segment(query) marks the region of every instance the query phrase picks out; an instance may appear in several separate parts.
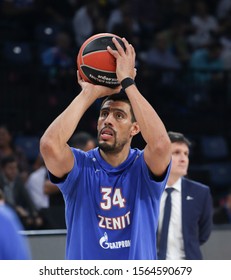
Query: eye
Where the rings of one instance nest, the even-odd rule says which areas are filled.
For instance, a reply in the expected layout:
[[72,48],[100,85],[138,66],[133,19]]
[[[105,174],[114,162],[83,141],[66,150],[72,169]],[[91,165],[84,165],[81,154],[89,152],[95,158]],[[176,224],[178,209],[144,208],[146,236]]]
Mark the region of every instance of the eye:
[[108,112],[106,111],[101,111],[101,112],[100,116],[104,118],[106,118],[108,116]]
[[119,112],[120,113],[116,113],[116,118],[119,119],[123,119],[124,118],[123,114]]

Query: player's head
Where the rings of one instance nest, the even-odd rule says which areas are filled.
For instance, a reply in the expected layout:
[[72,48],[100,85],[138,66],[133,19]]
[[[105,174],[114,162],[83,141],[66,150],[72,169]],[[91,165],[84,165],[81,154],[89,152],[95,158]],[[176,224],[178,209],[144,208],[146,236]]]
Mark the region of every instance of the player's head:
[[115,153],[119,152],[126,146],[131,144],[132,137],[139,133],[139,127],[136,121],[132,108],[131,104],[125,93],[121,92],[120,93],[109,96],[103,101],[100,109],[100,113],[97,126],[98,132],[98,143],[100,148],[105,152],[110,152]]
[[128,104],[129,104],[130,108],[131,116],[131,120],[132,122],[136,122],[136,119],[131,105],[130,101],[127,96],[125,92],[122,89],[118,94],[114,94],[109,96],[104,99],[101,105],[101,109],[105,102],[106,102],[110,100],[115,101],[119,101],[124,102]]

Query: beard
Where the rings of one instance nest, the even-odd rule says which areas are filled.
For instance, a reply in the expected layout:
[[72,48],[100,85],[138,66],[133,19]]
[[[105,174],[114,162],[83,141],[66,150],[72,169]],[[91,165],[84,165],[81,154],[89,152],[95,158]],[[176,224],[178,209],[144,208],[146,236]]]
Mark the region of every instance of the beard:
[[118,142],[116,138],[116,134],[115,136],[115,139],[113,143],[111,144],[108,143],[103,141],[100,141],[99,136],[98,137],[98,145],[101,150],[105,153],[116,154],[122,151],[125,145],[128,141],[125,139],[121,140],[123,141]]
[[106,153],[115,153],[116,151],[116,143],[114,142],[113,144],[109,144],[105,142],[99,142],[99,143],[98,145],[101,150]]

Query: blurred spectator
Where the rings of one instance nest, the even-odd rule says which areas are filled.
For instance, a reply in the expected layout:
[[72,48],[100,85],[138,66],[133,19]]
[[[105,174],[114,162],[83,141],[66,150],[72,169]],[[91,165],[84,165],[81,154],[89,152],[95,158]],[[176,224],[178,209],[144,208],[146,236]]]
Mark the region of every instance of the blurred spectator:
[[[43,159],[42,159],[40,155],[37,157],[40,158],[41,163],[39,167],[38,164],[37,167],[35,171],[31,172],[31,173],[28,178],[25,185],[37,210],[38,211],[39,211],[43,208],[48,208],[49,206],[49,196],[44,193],[44,185],[47,171],[44,165]],[[39,161],[37,158],[37,164],[38,162]]]
[[190,50],[187,43],[186,38],[188,30],[188,25],[186,21],[183,18],[176,14],[170,25],[165,29],[162,32],[163,38],[164,36],[167,43],[167,47],[178,59],[181,64],[186,66],[190,58],[191,54]]
[[141,30],[139,24],[132,11],[132,3],[127,1],[121,1],[122,3],[114,9],[111,12],[108,19],[106,26],[107,32],[113,33],[121,37],[125,37],[135,48],[138,51],[140,43],[139,40],[139,36],[141,32]]
[[192,54],[190,59],[189,66],[193,73],[193,77],[196,82],[206,83],[206,82],[214,80],[215,81],[219,80],[223,77],[221,75],[224,68],[224,64],[221,55],[222,48],[220,43],[216,41],[210,43],[207,47],[195,50]]
[[164,33],[161,32],[156,34],[151,45],[147,51],[148,52],[145,52],[141,58],[150,66],[160,70],[177,70],[181,68],[181,65],[179,60],[169,47],[167,39]]
[[13,156],[17,159],[20,176],[23,180],[24,181],[25,181],[30,171],[30,168],[28,160],[25,155],[21,149],[14,145],[13,140],[13,136],[12,134],[6,125],[0,125],[0,162],[3,157],[8,156]]
[[19,231],[24,230],[23,226],[15,213],[5,202],[4,195],[0,186],[0,226],[1,224],[0,231],[0,260],[27,260],[31,259],[31,254],[28,242],[27,242],[26,238],[21,235]]
[[0,185],[4,194],[5,200],[7,204],[13,208],[18,215],[25,229],[36,229],[41,227],[43,222],[41,218],[39,217],[35,207],[31,198],[25,187],[24,183],[20,177],[19,174],[17,161],[14,156],[10,155],[2,158],[1,162]]
[[195,11],[191,18],[191,23],[194,30],[193,34],[188,37],[188,41],[192,48],[193,49],[195,49],[199,47],[203,47],[210,43],[213,38],[219,30],[219,24],[216,18],[213,14],[210,13],[209,8],[206,2],[204,1],[200,1],[200,0],[195,2]]
[[91,136],[92,135],[86,132],[82,131],[80,132],[74,133],[71,138],[69,142],[69,145],[72,147],[83,150],[83,151],[87,151],[96,147],[96,142],[95,138]]
[[41,62],[48,75],[48,78],[51,83],[55,83],[63,79],[69,78],[70,76],[74,77],[76,75],[75,66],[75,62],[74,58],[76,54],[73,49],[72,39],[69,33],[65,31],[59,31],[56,37],[55,45],[44,50],[41,54]]
[[[225,91],[224,76],[224,62],[221,55],[222,53],[222,47],[220,43],[216,41],[214,41],[204,48],[198,49],[193,52],[189,64],[189,70],[190,83],[195,86],[196,84],[196,92],[193,96],[190,92],[189,97],[189,101],[198,107],[198,108],[202,106],[205,108],[212,109],[214,112],[223,110],[223,108],[226,97],[223,93]],[[192,95],[193,99],[190,99],[190,95]]]
[[75,36],[75,40],[77,48],[80,48],[84,41],[94,34],[98,33],[105,32],[106,21],[105,16],[100,8],[100,1],[90,0],[86,0],[82,6],[78,9],[76,11],[73,18],[73,31]]
[[46,229],[54,229],[65,228],[64,207],[64,203],[62,195],[58,187],[50,182],[47,177],[47,171],[42,158],[39,154],[37,161],[37,167],[30,175],[26,183],[26,188],[30,195],[32,199],[37,211],[42,218],[43,219],[43,223],[42,227]]
[[[142,1],[138,0],[129,0],[131,1],[127,1],[130,5],[130,11],[131,9],[133,19],[132,20],[134,24],[133,29],[133,30],[137,30],[137,26],[139,29],[139,38],[142,43],[142,48],[145,50],[148,45],[149,47],[150,39],[149,41],[150,38],[156,30],[158,30],[159,26],[161,25],[163,20],[166,20],[159,6],[161,5],[162,1],[158,1],[148,0],[145,1],[145,6]],[[165,11],[167,10],[165,6]],[[120,1],[123,2],[127,2],[125,1]]]
[[216,209],[215,210],[213,216],[213,220],[214,224],[231,224],[231,190],[230,190],[225,198],[224,202],[221,205],[221,206]]
[[174,71],[182,68],[181,64],[177,56],[173,53],[171,49],[169,48],[167,39],[164,33],[161,32],[156,34],[154,38],[152,43],[147,51],[140,54],[140,57],[141,61],[145,62],[145,64],[153,70],[159,75],[158,82],[160,82],[165,85],[169,84],[173,85],[172,84],[178,71]]

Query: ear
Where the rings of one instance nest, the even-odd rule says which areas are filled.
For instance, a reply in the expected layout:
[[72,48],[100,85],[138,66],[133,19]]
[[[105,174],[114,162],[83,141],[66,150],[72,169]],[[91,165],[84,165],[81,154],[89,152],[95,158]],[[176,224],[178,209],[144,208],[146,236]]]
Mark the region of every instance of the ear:
[[137,122],[134,122],[132,125],[131,131],[131,135],[132,137],[136,135],[140,132],[140,128]]

